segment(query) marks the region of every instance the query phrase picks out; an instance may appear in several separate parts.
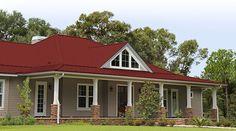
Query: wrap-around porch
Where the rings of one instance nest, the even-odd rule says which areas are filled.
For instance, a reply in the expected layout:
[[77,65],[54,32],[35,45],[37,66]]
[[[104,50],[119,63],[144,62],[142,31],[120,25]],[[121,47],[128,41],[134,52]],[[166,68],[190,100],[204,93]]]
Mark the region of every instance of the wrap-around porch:
[[[134,117],[139,118],[138,112],[135,109],[135,104],[138,99],[144,80],[139,80],[120,78],[112,78],[87,77],[76,75],[71,75],[57,74],[52,76],[32,76],[30,82],[32,89],[32,98],[34,102],[34,109],[31,114],[38,118],[52,118],[58,120],[64,118],[97,118],[95,119],[104,118],[120,118],[124,117],[126,108],[134,108]],[[200,117],[203,115],[202,98],[202,91],[205,86],[196,84],[165,81],[154,81],[155,86],[159,89],[161,100],[161,104],[160,115],[170,118],[175,118],[176,112],[183,112],[183,118],[192,118],[193,116]],[[217,115],[216,88],[213,88],[212,95],[212,107],[215,120]]]

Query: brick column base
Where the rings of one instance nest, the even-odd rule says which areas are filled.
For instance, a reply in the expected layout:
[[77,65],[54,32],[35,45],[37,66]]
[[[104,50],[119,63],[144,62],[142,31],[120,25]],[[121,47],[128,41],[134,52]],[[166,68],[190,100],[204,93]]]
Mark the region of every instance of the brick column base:
[[51,104],[51,113],[50,117],[53,118],[57,118],[58,106],[57,104]]
[[165,107],[160,107],[160,109],[158,115],[159,118],[166,118],[166,111]]
[[100,118],[100,105],[91,105],[91,109],[92,117],[93,118],[95,119]]
[[193,118],[193,115],[192,108],[185,108],[185,118]]
[[210,118],[213,120],[217,120],[217,109],[213,109],[211,110],[211,114]]

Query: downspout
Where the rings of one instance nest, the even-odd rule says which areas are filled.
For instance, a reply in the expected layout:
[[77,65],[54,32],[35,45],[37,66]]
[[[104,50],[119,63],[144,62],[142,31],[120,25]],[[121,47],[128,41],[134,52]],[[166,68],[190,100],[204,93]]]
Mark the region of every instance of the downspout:
[[[57,124],[60,124],[60,103],[58,98],[57,103]],[[64,75],[64,73],[62,73],[62,75],[58,77],[59,81]],[[58,95],[59,97],[59,94]]]

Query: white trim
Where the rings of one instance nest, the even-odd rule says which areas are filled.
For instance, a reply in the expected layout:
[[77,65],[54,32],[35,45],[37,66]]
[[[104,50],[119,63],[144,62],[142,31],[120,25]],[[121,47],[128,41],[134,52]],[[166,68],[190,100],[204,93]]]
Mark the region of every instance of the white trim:
[[[106,62],[100,67],[103,68],[112,68],[119,69],[134,70],[140,70],[142,69],[144,71],[152,72],[152,71],[147,65],[135,51],[128,43],[122,48],[114,55]],[[121,59],[122,55],[121,55],[123,51],[123,50],[127,50],[128,51],[130,55],[128,56],[131,56],[132,56],[139,65],[139,68],[131,68],[131,66],[127,67],[129,68],[123,67],[122,66],[122,61],[121,63],[122,57]],[[113,66],[111,65],[111,61],[118,56],[119,54],[120,56],[120,60],[119,58],[120,62],[119,67]],[[130,61],[129,60],[129,65],[131,65],[131,61],[130,57],[129,57]],[[143,69],[141,68],[142,66],[143,68]]]
[[[131,49],[125,48],[120,52],[119,53],[119,54],[113,57],[115,58],[111,59],[111,61],[109,61],[109,67],[108,68],[120,69],[129,70],[141,70],[141,64],[137,58],[135,56],[130,50]],[[123,67],[122,64],[122,53],[125,49],[129,54],[129,67]],[[138,63],[139,67],[137,68],[132,68],[131,65],[131,57]],[[119,66],[112,66],[112,62],[118,55],[119,57]],[[146,71],[148,70],[143,70]],[[106,67],[105,65],[104,67]]]
[[212,90],[212,109],[217,109],[218,108],[217,103],[217,90],[218,89],[214,88]]
[[98,79],[93,79],[93,100],[92,105],[98,105]]
[[0,76],[4,76],[13,77],[17,77],[19,75],[13,74],[6,74],[0,73]]
[[132,106],[132,82],[130,81],[128,81],[127,94],[127,106]]
[[[93,84],[83,83],[77,83],[77,95],[76,100],[77,98],[76,103],[77,101],[76,107],[77,111],[87,111],[91,110],[91,109],[88,104],[89,104],[89,86],[92,86],[94,89]],[[78,99],[79,95],[79,86],[82,86],[80,85],[85,85],[86,87],[86,97],[85,95],[86,99],[86,107],[79,107],[79,102],[78,104],[79,100],[79,97]]]
[[[168,89],[165,89],[164,87],[163,95],[164,93],[163,98],[163,100],[165,100],[164,98],[165,92],[166,90],[166,103],[166,107],[165,107],[168,113],[168,102],[169,104],[168,95],[169,97],[168,93]],[[163,102],[164,102],[164,101],[163,101]]]
[[[43,81],[36,81],[35,88],[35,110],[34,115],[37,116],[46,116],[47,102],[47,82]],[[37,110],[38,106],[37,108],[38,101],[37,103],[38,99],[38,85],[44,85],[44,96],[43,109],[43,113],[38,113]]]
[[179,110],[179,94],[178,89],[171,89],[171,117],[175,117],[174,113],[176,112],[173,110],[173,92],[176,92],[176,98],[177,110]]
[[163,83],[159,83],[159,89],[160,99],[160,103],[161,107],[164,107],[164,84]]
[[[179,85],[186,86],[186,84],[191,84],[193,86],[199,86],[207,88],[212,88],[212,86],[218,87],[227,86],[224,84],[209,83],[197,82],[187,81],[171,80],[163,79],[147,78],[137,77],[123,76],[119,75],[119,76],[114,75],[110,75],[87,73],[80,73],[72,72],[54,71],[49,71],[45,72],[31,73],[26,74],[22,74],[22,76],[28,76],[43,75],[59,73],[63,73],[68,75],[64,77],[73,78],[87,78],[92,79],[90,78],[95,78],[99,77],[100,80],[114,80],[114,79],[118,81],[123,81],[132,80],[134,82],[139,82],[150,81],[154,83],[165,82],[165,84],[174,85]],[[80,76],[67,76],[69,75],[82,75]],[[87,76],[89,77],[86,77]]]
[[186,87],[186,91],[187,95],[186,93],[187,99],[186,97],[187,101],[187,108],[192,108],[192,104],[191,93],[191,87],[192,86],[188,85]]
[[2,82],[2,103],[1,101],[2,105],[0,106],[0,110],[4,110],[5,98],[5,80],[4,79],[0,79],[0,82]]

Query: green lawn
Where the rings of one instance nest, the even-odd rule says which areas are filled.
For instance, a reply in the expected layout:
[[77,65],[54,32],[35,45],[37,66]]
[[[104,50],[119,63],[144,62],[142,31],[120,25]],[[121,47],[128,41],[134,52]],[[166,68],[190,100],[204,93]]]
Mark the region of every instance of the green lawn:
[[187,131],[230,131],[226,129],[214,129],[196,128],[183,128],[165,127],[156,127],[132,126],[102,126],[84,125],[44,125],[36,125],[32,126],[0,126],[0,131],[184,131],[182,130]]

